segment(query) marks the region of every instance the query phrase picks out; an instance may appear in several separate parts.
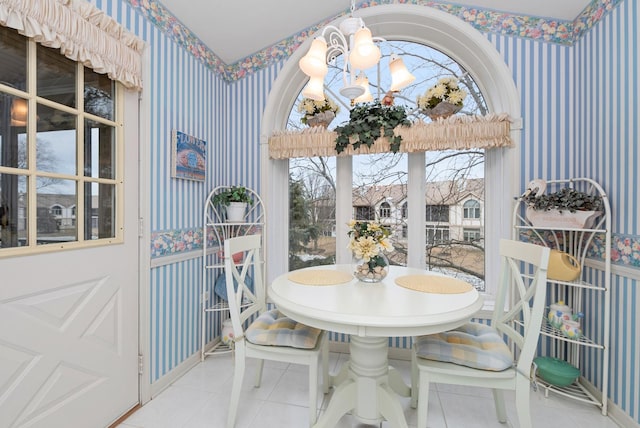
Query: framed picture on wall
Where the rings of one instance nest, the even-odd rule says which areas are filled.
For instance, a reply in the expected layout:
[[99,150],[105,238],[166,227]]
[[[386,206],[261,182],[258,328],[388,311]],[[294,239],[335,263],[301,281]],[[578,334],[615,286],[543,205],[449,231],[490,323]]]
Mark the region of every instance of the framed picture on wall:
[[177,178],[201,181],[205,181],[206,169],[206,164],[207,142],[176,130],[172,130],[172,177]]

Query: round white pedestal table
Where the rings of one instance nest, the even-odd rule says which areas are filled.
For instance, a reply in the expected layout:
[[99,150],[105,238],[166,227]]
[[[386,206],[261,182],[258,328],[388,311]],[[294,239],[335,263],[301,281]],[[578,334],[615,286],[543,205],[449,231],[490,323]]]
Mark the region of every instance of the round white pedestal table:
[[[281,312],[299,322],[322,329],[350,335],[350,361],[332,381],[336,388],[327,408],[314,427],[319,428],[333,428],[344,414],[350,413],[360,421],[371,425],[386,419],[395,428],[406,428],[407,424],[397,395],[409,396],[411,390],[404,383],[399,374],[388,365],[388,337],[416,336],[441,332],[455,328],[469,321],[482,307],[483,299],[474,288],[467,292],[454,294],[438,294],[411,290],[397,285],[394,279],[407,275],[442,275],[419,269],[391,266],[389,274],[381,283],[361,283],[354,278],[346,282],[330,285],[310,285],[290,280],[290,275],[301,271],[286,273],[275,279],[268,289],[268,296]],[[332,265],[307,268],[300,271],[316,270],[319,277],[328,270],[333,270],[351,273],[351,265]]]

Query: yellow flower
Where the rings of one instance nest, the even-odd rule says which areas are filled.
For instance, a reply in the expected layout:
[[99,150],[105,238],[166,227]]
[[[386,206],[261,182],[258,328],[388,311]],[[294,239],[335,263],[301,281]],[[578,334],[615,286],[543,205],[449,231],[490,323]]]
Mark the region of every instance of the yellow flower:
[[418,96],[416,100],[419,109],[432,109],[442,102],[448,102],[455,105],[462,106],[464,100],[467,94],[464,90],[460,89],[458,79],[454,77],[445,77],[438,80],[437,84],[427,90],[422,96]]

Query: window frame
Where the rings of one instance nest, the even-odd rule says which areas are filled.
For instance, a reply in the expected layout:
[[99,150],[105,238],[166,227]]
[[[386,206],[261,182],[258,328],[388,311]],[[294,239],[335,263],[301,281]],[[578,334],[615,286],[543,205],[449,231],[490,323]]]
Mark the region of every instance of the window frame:
[[[26,168],[14,168],[0,165],[0,174],[8,174],[27,178],[27,195],[26,212],[27,244],[23,246],[0,248],[0,258],[38,254],[57,251],[117,244],[122,243],[124,238],[123,178],[124,174],[124,128],[123,124],[124,100],[124,85],[114,80],[114,119],[111,120],[85,112],[84,100],[85,66],[80,62],[75,62],[76,107],[70,107],[37,95],[37,62],[36,53],[39,45],[34,39],[25,37],[27,44],[27,89],[23,91],[0,83],[3,93],[20,97],[26,99],[28,104],[28,122],[26,128],[28,163]],[[37,171],[36,155],[37,131],[37,106],[50,107],[74,115],[76,119],[76,175]],[[38,244],[37,219],[37,177],[50,177],[76,181],[76,200],[72,207],[76,210],[73,222],[77,228],[75,240],[56,243]],[[85,118],[112,127],[114,132],[113,153],[115,173],[113,178],[94,177],[85,175],[84,166],[80,161],[84,158]],[[113,186],[115,194],[114,201],[116,208],[113,212],[114,233],[111,237],[91,239],[84,239],[84,221],[77,221],[85,218],[84,202],[86,194],[85,183],[107,184]],[[62,207],[63,212],[72,209]],[[92,213],[86,214],[93,217]]]
[[[485,308],[492,309],[492,285],[498,283],[500,261],[498,248],[500,238],[509,238],[512,234],[512,196],[520,184],[519,163],[523,121],[521,115],[521,98],[511,71],[489,37],[462,21],[453,19],[449,15],[421,6],[404,4],[369,8],[357,11],[364,20],[374,17],[368,23],[373,33],[381,37],[407,40],[429,45],[446,53],[471,73],[485,97],[489,112],[508,114],[511,118],[510,137],[517,144],[512,148],[495,148],[487,151],[485,157],[485,234],[491,238],[485,240],[486,291]],[[269,158],[269,136],[285,128],[293,103],[308,79],[298,68],[298,62],[314,41],[310,37],[292,55],[278,72],[266,103],[261,124],[261,192],[271,218],[287,218],[288,200],[282,190],[288,187],[288,160]],[[277,234],[281,226],[267,224],[265,247],[270,257],[267,280],[271,280],[288,270],[288,238]],[[351,189],[338,185],[336,217],[337,263],[348,263],[351,257],[347,249],[346,226],[351,214]],[[408,222],[409,232],[408,246],[417,256],[409,256],[408,266],[417,266],[425,261],[417,253],[425,244],[423,235],[410,231],[423,229],[424,204],[410,204]],[[424,196],[425,186],[419,179],[424,173],[425,153],[410,153],[408,158],[410,179],[407,193],[411,200]],[[351,177],[350,160],[339,156],[336,164],[348,163],[347,174]],[[338,25],[343,18],[338,18],[331,24]]]

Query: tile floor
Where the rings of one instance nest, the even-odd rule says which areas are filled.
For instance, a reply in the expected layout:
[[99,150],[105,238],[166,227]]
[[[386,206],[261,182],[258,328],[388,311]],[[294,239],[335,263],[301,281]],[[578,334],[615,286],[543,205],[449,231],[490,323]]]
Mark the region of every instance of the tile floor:
[[[224,428],[233,373],[233,360],[230,354],[209,357],[124,421],[118,428]],[[261,387],[257,389],[253,387],[254,365],[249,363],[245,378],[236,427],[285,428],[303,428],[308,426],[307,387],[307,368],[303,366],[266,362]],[[505,394],[509,421],[506,425],[501,424],[496,420],[491,392],[486,389],[434,384],[430,395],[428,428],[518,427],[512,395]],[[598,408],[554,395],[547,398],[539,391],[532,394],[532,416],[534,428],[563,427],[618,428],[610,418],[602,416]],[[339,367],[348,360],[348,355],[331,352],[330,357],[330,373],[336,373]],[[410,362],[403,360],[391,360],[390,364],[399,370],[408,384],[410,379]],[[408,398],[401,398],[409,427],[415,427],[416,411],[410,407]],[[349,415],[345,415],[336,428],[365,427]],[[319,394],[323,409],[331,397],[331,392],[325,396]],[[381,427],[391,428],[385,421]]]

